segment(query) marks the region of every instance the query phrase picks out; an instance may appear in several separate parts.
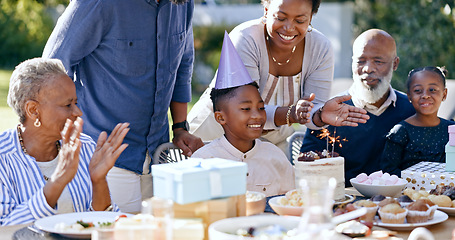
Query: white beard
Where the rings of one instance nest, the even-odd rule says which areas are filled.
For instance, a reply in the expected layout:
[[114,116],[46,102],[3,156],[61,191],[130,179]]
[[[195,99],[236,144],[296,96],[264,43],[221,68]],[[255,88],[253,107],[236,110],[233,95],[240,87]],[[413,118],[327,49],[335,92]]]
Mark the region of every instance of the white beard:
[[369,104],[373,104],[380,100],[387,92],[389,88],[393,73],[393,68],[391,67],[387,75],[378,79],[380,80],[377,86],[373,88],[371,88],[364,84],[359,75],[355,74],[353,76],[354,81],[350,90],[352,94],[358,99]]

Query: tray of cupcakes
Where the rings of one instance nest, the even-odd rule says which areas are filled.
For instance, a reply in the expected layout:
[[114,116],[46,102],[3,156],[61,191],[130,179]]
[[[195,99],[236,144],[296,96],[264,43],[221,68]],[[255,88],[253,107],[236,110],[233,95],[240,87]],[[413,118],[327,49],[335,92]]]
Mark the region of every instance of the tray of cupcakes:
[[424,190],[415,190],[411,188],[406,188],[403,192],[403,196],[406,196],[410,198],[409,203],[420,199],[426,199],[430,200],[433,204],[437,205],[437,209],[442,211],[446,213],[451,216],[455,216],[455,187],[448,185],[437,185],[436,187],[428,192]]
[[[403,195],[397,198],[390,197],[386,197],[382,195],[376,195],[368,199],[360,200],[346,206],[341,210],[336,210],[335,214],[345,211],[349,211],[360,208],[367,208],[367,214],[359,219],[361,221],[373,223],[374,225],[393,230],[410,230],[419,227],[432,225],[443,222],[448,219],[448,215],[444,211],[438,210],[438,206],[425,197],[414,200],[407,195]],[[406,191],[407,193],[411,191]]]

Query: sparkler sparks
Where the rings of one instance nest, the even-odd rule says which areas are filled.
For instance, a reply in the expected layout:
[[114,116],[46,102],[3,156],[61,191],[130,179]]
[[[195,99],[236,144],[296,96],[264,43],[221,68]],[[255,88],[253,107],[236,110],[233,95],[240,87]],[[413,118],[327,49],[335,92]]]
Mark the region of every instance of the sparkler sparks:
[[336,143],[341,148],[342,146],[341,141],[349,141],[345,138],[340,140],[340,136],[336,136],[336,128],[334,128],[334,133],[332,137],[328,129],[322,129],[320,134],[317,135],[317,137],[321,139],[326,138],[326,150],[329,151],[329,144],[332,145],[332,157],[334,153],[334,147]]

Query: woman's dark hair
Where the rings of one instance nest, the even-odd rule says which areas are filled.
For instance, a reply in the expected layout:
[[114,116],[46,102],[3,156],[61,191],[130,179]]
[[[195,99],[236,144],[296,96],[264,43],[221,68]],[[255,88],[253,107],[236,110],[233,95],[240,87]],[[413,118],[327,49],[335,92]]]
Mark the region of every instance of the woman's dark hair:
[[220,108],[220,102],[227,100],[235,96],[235,90],[239,88],[240,87],[250,85],[259,88],[258,84],[256,82],[252,82],[245,85],[222,89],[217,89],[213,88],[210,94],[210,97],[212,101],[213,105],[213,112],[220,111],[219,106]]
[[417,73],[422,71],[426,71],[433,72],[439,75],[443,84],[444,87],[446,87],[446,76],[448,73],[448,72],[443,65],[443,67],[427,66],[426,67],[422,67],[413,69],[409,72],[406,85],[407,85],[407,90],[409,91],[412,80],[412,77]]
[[[312,3],[312,15],[315,15],[317,13],[320,6],[321,0],[305,0],[307,1],[311,1]],[[264,7],[268,7],[271,1],[274,1],[272,0],[261,0],[261,2]]]

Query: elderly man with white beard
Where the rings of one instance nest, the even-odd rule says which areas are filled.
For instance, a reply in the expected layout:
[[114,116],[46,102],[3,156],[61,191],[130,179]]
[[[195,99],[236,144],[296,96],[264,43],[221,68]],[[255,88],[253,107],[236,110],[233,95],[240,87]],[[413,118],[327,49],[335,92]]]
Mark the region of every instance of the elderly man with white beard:
[[[370,118],[366,123],[353,127],[346,126],[338,127],[329,126],[328,129],[332,136],[336,129],[336,135],[341,142],[334,144],[334,151],[338,153],[345,158],[345,173],[346,185],[350,186],[350,179],[361,173],[369,174],[380,169],[380,157],[385,144],[385,136],[392,127],[399,122],[416,113],[406,95],[392,88],[390,84],[393,72],[398,68],[399,60],[396,51],[396,43],[392,36],[383,30],[375,29],[370,29],[358,36],[353,45],[353,56],[352,69],[354,82],[347,93],[341,93],[341,95],[348,94],[353,98],[344,103],[366,109]],[[322,131],[307,130],[300,152],[321,151],[327,148],[326,139],[318,137]],[[330,145],[328,151],[333,150]]]

